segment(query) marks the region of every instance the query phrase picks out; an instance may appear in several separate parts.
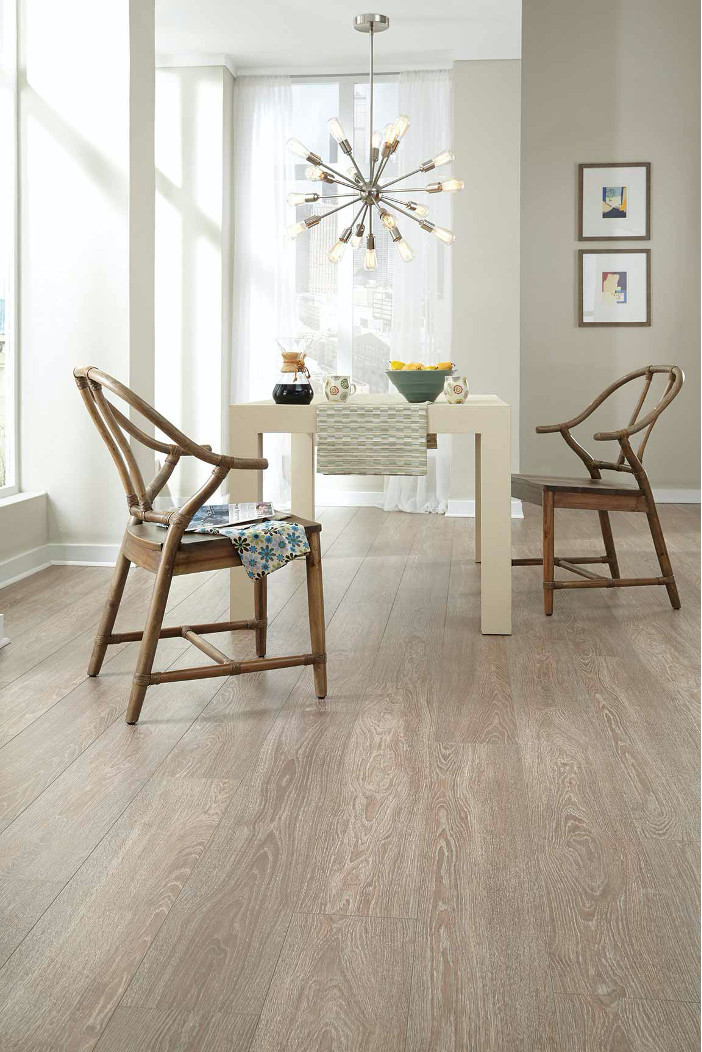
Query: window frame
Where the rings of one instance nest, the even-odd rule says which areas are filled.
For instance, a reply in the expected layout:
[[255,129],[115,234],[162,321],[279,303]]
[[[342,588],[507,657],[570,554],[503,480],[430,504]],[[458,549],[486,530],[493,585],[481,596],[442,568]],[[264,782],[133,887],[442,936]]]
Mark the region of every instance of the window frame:
[[18,102],[17,77],[18,63],[17,0],[0,0],[0,22],[5,43],[0,58],[0,71],[7,86],[7,94],[3,93],[2,104],[6,109],[9,145],[5,175],[0,184],[0,216],[6,217],[9,230],[7,239],[8,253],[7,269],[8,287],[5,303],[5,403],[6,421],[5,444],[5,482],[0,488],[0,500],[19,493],[19,402],[18,293],[18,261],[19,257],[18,238],[19,221],[18,210]]

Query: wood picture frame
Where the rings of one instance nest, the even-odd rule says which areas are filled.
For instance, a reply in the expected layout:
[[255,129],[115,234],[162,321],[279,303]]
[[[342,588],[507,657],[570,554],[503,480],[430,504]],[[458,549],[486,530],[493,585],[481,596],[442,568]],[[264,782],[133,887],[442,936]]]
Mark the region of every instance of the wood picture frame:
[[[578,240],[583,241],[643,241],[651,239],[651,162],[598,162],[596,163],[583,163],[578,165]],[[599,169],[603,170],[602,179],[608,179],[606,172],[611,169],[622,170],[626,169],[633,170],[643,169],[643,173],[630,172],[627,181],[629,185],[633,182],[637,182],[635,208],[644,228],[642,233],[617,232],[616,226],[611,230],[603,229],[592,234],[593,219],[585,219],[585,211],[595,206],[595,201],[586,198],[585,182],[588,174]],[[625,214],[618,223],[619,231],[626,224],[627,218]],[[646,200],[642,203],[638,199],[642,191]],[[641,222],[632,229],[640,230]],[[643,174],[643,186],[639,175]],[[626,191],[627,186],[618,188]],[[591,195],[595,187],[590,187]],[[601,189],[606,189],[604,184]]]
[[[651,323],[652,294],[651,285],[651,248],[628,248],[626,249],[578,249],[578,326],[583,328],[623,326],[633,327],[650,327]],[[644,281],[645,297],[645,320],[617,320],[613,317],[607,320],[590,320],[585,318],[584,288],[585,268],[585,259],[589,256],[609,257],[614,256],[645,257],[645,277]],[[628,290],[626,284],[623,291],[626,298]]]

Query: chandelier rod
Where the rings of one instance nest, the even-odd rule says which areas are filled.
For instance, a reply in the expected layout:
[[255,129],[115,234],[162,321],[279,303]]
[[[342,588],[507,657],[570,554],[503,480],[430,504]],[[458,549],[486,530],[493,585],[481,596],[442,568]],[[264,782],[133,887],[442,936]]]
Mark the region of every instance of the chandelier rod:
[[422,220],[392,201],[392,199],[381,196],[380,201],[397,211],[410,218],[421,225]]
[[379,190],[384,190],[388,187],[413,175],[420,173],[423,169],[420,167],[416,169],[398,177],[378,187]]
[[352,152],[348,156],[357,172],[360,179],[365,183],[365,178],[355,159],[355,158]]
[[368,206],[364,202],[361,207],[356,214],[351,222],[351,228],[352,232],[362,214]]
[[[379,188],[379,180],[394,151],[390,150],[382,158],[376,175],[372,182],[372,188]],[[396,142],[395,146],[397,146]]]
[[370,41],[370,67],[369,90],[370,98],[369,121],[369,153],[368,157],[369,161],[370,183],[372,186],[374,175],[373,148],[374,96],[374,30],[373,22],[371,22],[369,35]]
[[[428,187],[424,186],[425,187],[411,187],[401,188],[397,187],[391,192],[396,193],[398,192],[403,193],[407,193],[426,192]],[[381,194],[385,192],[385,187],[380,189]]]
[[314,163],[316,166],[321,167],[334,174],[338,181],[344,185],[352,189],[357,189],[347,176],[343,175],[335,169],[331,167],[321,160],[315,160]]
[[340,205],[335,208],[323,213],[318,217],[321,219],[325,219],[330,216],[343,209],[348,207],[353,204],[357,201],[361,199],[359,194],[354,200],[345,202],[344,204]]

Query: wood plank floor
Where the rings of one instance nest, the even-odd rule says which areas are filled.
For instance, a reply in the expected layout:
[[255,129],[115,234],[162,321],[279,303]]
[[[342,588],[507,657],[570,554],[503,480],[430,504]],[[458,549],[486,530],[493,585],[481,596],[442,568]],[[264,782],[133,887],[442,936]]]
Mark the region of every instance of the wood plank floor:
[[[359,509],[321,509],[330,682],[326,709],[317,705],[310,668],[164,685],[149,690],[140,725],[127,728],[123,717],[138,644],[114,646],[98,680],[84,674],[110,571],[56,566],[0,591],[12,645],[0,652],[0,1048],[5,1052],[581,1052],[690,1052],[699,1048],[699,508],[680,505],[660,508],[684,607],[673,613],[664,589],[556,592],[554,618],[543,618],[539,568],[514,569],[514,636],[480,636],[479,569],[472,561],[472,521]],[[294,653],[307,647],[304,566],[298,562],[269,578],[270,653]],[[171,593],[167,623],[217,620],[227,613],[227,573],[178,577]],[[623,575],[658,572],[644,517],[612,515]],[[557,511],[556,549],[599,555],[595,515]],[[132,570],[117,628],[138,627],[146,612],[152,577]],[[538,555],[541,515],[529,507],[513,529],[515,555]],[[202,662],[184,639],[159,645],[158,668]],[[252,635],[220,636],[223,650],[253,656]]]

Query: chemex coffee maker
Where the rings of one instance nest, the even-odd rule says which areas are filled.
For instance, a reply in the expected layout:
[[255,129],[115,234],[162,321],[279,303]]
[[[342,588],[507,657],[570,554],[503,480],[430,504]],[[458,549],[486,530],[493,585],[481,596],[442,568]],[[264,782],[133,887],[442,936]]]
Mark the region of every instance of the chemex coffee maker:
[[280,374],[272,394],[274,402],[285,405],[307,405],[312,401],[313,391],[310,381],[310,374],[305,363],[306,354],[312,337],[308,335],[297,337],[281,337],[276,340],[281,350],[283,360]]

